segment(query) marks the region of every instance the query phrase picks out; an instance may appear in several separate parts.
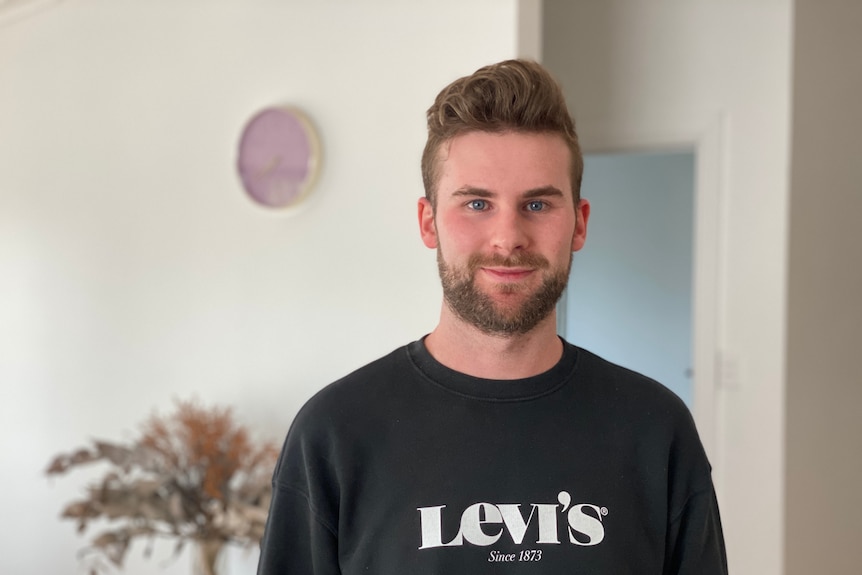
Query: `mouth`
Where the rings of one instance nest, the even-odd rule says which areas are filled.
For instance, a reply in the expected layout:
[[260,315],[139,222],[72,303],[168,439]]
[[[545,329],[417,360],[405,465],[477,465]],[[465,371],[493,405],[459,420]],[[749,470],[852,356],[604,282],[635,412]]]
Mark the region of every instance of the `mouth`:
[[482,267],[482,271],[498,282],[515,282],[523,280],[532,274],[535,270],[531,268],[515,267]]

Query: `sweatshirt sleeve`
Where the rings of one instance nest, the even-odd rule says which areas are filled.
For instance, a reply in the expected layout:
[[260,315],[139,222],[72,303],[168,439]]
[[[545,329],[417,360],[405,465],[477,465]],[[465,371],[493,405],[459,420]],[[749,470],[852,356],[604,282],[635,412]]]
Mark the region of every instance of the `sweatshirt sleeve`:
[[710,488],[694,494],[690,497],[677,517],[673,518],[668,528],[665,575],[728,575],[727,560],[719,512],[714,490]]
[[306,495],[300,491],[274,482],[273,495],[266,529],[261,544],[260,560],[258,566],[257,575],[339,575],[337,540],[336,532],[333,526],[329,525],[317,515]]
[[333,450],[338,443],[332,435],[333,429],[326,411],[321,412],[314,401],[310,401],[298,413],[288,433],[273,473],[272,483],[273,489],[268,518],[261,546],[257,575],[340,575],[338,540],[338,478],[333,462],[338,459]]

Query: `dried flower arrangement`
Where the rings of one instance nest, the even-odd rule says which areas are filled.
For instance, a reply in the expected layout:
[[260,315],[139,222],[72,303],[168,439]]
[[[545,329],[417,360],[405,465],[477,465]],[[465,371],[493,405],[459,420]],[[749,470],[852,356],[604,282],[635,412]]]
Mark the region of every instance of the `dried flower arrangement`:
[[216,557],[225,544],[234,543],[248,547],[259,544],[265,525],[271,493],[271,475],[279,449],[271,442],[253,445],[246,428],[235,423],[230,409],[204,408],[191,401],[178,402],[174,413],[164,417],[154,414],[143,424],[139,438],[128,445],[93,440],[92,446],[54,457],[46,472],[49,476],[65,473],[71,468],[99,461],[110,463],[111,468],[98,483],[90,486],[84,499],[74,501],[65,507],[61,517],[78,521],[78,532],[84,532],[90,522],[98,519],[107,520],[111,527],[94,538],[84,552],[93,551],[91,573],[95,574],[107,566],[100,558],[104,556],[117,567],[121,567],[130,544],[137,537],[148,541],[144,554],[150,556],[155,538],[175,539],[174,557],[191,541],[199,545],[204,572],[213,572]]

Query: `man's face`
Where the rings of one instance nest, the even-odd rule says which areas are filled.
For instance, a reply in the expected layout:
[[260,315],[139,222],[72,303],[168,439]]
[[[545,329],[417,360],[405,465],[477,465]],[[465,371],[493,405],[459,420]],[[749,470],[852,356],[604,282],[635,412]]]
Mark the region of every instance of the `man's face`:
[[527,333],[549,316],[566,285],[570,269],[572,252],[581,248],[585,238],[589,204],[582,200],[576,208],[573,202],[570,177],[570,151],[561,137],[549,134],[471,132],[456,137],[439,151],[440,175],[436,191],[436,208],[423,198],[419,206],[420,225],[425,245],[437,249],[439,269],[446,303],[459,318],[487,334],[510,335]]

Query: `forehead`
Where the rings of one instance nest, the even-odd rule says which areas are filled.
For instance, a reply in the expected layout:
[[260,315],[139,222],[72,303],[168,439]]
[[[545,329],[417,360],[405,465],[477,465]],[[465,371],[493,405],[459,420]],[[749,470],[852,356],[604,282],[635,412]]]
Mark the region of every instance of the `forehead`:
[[571,190],[571,152],[560,135],[545,133],[528,133],[514,132],[494,133],[474,131],[456,136],[440,149],[440,176],[438,191],[442,194],[449,194],[463,187],[481,188],[498,192],[521,191],[550,186],[563,190]]

